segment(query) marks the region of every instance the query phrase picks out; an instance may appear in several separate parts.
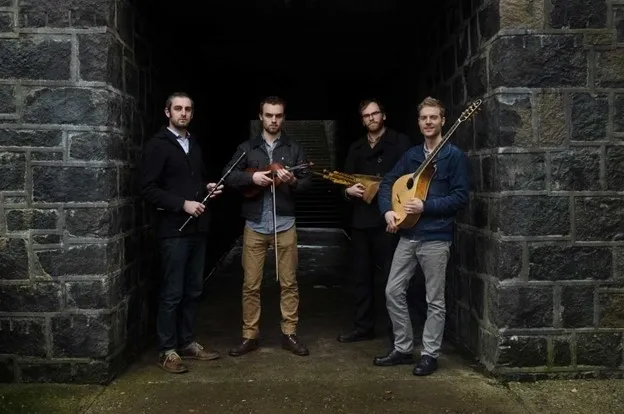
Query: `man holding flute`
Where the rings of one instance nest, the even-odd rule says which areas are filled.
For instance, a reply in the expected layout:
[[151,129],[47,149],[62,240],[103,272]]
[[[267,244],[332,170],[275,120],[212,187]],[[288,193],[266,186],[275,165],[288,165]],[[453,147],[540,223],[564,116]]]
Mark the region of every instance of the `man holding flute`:
[[213,198],[221,194],[223,186],[208,182],[200,148],[196,137],[188,133],[188,127],[193,117],[194,109],[193,101],[185,92],[175,92],[167,99],[164,111],[170,123],[153,136],[145,145],[140,173],[140,191],[143,198],[156,209],[155,229],[159,244],[162,274],[157,319],[157,330],[159,354],[158,366],[171,373],[183,373],[189,370],[181,359],[212,360],[219,358],[219,352],[204,349],[195,339],[195,324],[198,302],[202,291],[207,234],[210,220],[208,211],[202,201],[204,197]]

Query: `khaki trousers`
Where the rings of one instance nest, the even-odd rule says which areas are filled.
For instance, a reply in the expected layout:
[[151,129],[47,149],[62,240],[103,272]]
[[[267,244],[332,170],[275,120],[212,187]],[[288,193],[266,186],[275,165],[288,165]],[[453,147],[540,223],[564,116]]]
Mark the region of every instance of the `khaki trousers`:
[[[261,310],[261,283],[263,279],[264,265],[268,247],[274,244],[274,234],[267,235],[256,232],[245,225],[243,237],[242,265],[244,272],[244,278],[242,292],[242,311],[243,325],[242,334],[243,338],[254,339],[259,336],[259,325]],[[288,230],[277,233],[277,242],[280,290],[281,327],[282,333],[288,335],[296,333],[298,318],[299,292],[296,277],[296,271],[298,264],[297,235],[295,225]]]

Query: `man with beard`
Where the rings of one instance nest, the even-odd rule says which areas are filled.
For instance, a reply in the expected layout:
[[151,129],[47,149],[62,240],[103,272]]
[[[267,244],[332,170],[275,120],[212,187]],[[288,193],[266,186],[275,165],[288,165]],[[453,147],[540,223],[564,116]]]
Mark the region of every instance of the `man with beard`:
[[[226,179],[226,185],[246,191],[251,188],[260,191],[255,195],[244,197],[242,205],[242,215],[246,219],[243,236],[242,266],[244,270],[244,279],[242,289],[242,338],[241,343],[228,351],[231,356],[242,356],[259,347],[259,323],[261,311],[260,291],[267,249],[277,238],[277,246],[273,246],[278,256],[278,270],[280,289],[282,348],[300,356],[307,356],[310,352],[297,335],[299,296],[296,274],[298,263],[298,256],[294,194],[309,189],[312,179],[308,170],[302,169],[291,171],[285,168],[267,170],[268,165],[275,163],[283,167],[299,166],[306,162],[306,156],[301,145],[282,131],[282,126],[285,119],[285,103],[280,97],[270,96],[261,101],[259,115],[263,129],[261,133],[239,145],[238,149],[225,171],[245,152],[244,156]],[[277,180],[275,190],[273,195],[273,180]]]
[[[193,101],[186,93],[178,92],[168,97],[164,111],[170,123],[145,144],[140,175],[140,190],[144,199],[156,208],[155,230],[159,243],[162,272],[157,319],[157,330],[160,368],[172,373],[187,373],[188,369],[181,359],[211,360],[219,358],[219,353],[204,349],[195,339],[195,322],[198,302],[202,292],[207,233],[209,228],[209,215],[205,205],[200,202],[214,188],[211,198],[220,195],[222,186],[215,190],[216,183],[208,183],[201,150],[197,138],[191,135],[187,129],[193,117],[194,109]],[[183,230],[179,230],[190,216],[195,217]]]
[[414,341],[411,321],[406,302],[406,291],[415,270],[419,263],[424,273],[428,310],[422,336],[422,348],[420,362],[413,368],[413,374],[420,376],[429,375],[437,369],[437,360],[442,343],[445,323],[445,292],[446,270],[453,238],[456,215],[468,202],[469,189],[467,156],[459,148],[446,142],[433,159],[435,172],[430,182],[426,200],[414,198],[404,204],[405,214],[422,214],[414,227],[399,230],[396,221],[398,216],[392,209],[392,186],[397,179],[406,174],[415,172],[436,147],[443,142],[442,129],[445,122],[445,109],[441,102],[428,96],[418,105],[418,126],[425,139],[424,144],[411,148],[384,177],[379,189],[378,204],[387,224],[387,232],[400,234],[400,239],[394,255],[386,289],[386,304],[393,326],[395,339],[393,349],[385,356],[375,357],[374,364],[380,366],[412,364]]
[[[351,222],[352,256],[351,283],[355,301],[355,312],[352,330],[338,336],[338,342],[347,343],[373,339],[375,335],[376,312],[375,307],[375,274],[380,270],[383,286],[388,274],[393,252],[397,242],[397,237],[386,232],[384,219],[378,208],[376,198],[369,204],[363,201],[364,187],[358,183],[344,190],[346,198],[354,203]],[[359,103],[359,113],[363,124],[367,131],[367,135],[351,144],[345,160],[344,172],[348,174],[362,174],[383,177],[412,145],[408,136],[385,126],[386,114],[381,103],[373,98]]]

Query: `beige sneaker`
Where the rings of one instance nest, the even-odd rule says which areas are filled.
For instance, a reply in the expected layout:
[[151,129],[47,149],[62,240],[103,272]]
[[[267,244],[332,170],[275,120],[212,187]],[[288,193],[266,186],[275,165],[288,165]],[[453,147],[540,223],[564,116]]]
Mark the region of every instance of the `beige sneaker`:
[[187,367],[182,361],[182,360],[176,351],[170,351],[160,356],[158,365],[163,369],[168,372],[173,373],[184,373],[188,371]]
[[203,346],[196,342],[193,342],[186,347],[178,351],[182,359],[209,360],[215,360],[220,358],[220,354],[216,351],[210,350],[204,350]]

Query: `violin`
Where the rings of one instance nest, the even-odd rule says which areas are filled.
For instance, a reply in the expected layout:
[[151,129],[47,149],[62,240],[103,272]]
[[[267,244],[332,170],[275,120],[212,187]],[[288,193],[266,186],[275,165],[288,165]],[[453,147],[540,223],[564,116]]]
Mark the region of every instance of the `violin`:
[[[275,187],[279,186],[283,182],[277,175],[277,171],[280,169],[284,169],[288,171],[294,171],[310,167],[315,164],[312,162],[306,162],[295,166],[289,167],[276,162],[275,162],[268,165],[261,169],[253,168],[247,168],[243,171],[250,172],[258,172],[271,171],[271,175],[274,182]],[[258,194],[263,191],[263,187],[254,184],[247,189],[242,192],[245,197],[252,197]]]

